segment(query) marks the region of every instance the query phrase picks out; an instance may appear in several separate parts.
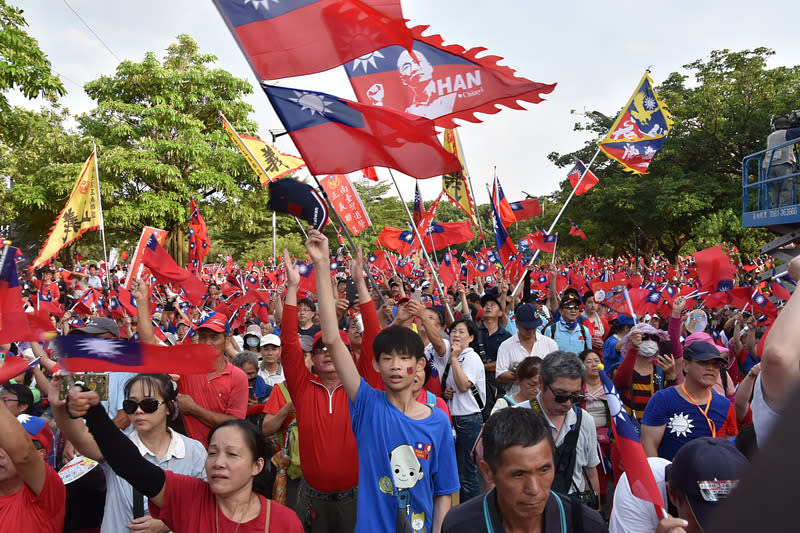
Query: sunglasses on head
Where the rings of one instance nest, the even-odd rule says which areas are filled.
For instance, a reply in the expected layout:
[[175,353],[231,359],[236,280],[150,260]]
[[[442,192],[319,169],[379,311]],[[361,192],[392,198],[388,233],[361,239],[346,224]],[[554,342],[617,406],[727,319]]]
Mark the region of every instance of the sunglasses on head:
[[154,413],[162,403],[166,403],[153,398],[146,398],[139,402],[128,399],[124,400],[122,406],[123,411],[127,414],[134,414],[139,407],[145,413]]
[[557,403],[565,403],[570,400],[573,404],[578,404],[583,402],[586,396],[579,394],[557,394],[549,385],[548,388],[551,392],[553,394],[554,398]]

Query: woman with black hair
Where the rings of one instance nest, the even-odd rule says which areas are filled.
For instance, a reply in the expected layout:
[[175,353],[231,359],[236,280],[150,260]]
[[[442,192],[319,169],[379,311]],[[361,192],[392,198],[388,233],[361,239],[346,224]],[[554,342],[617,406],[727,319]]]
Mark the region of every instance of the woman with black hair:
[[448,401],[457,437],[456,442],[456,456],[461,487],[460,495],[461,501],[465,501],[479,494],[477,467],[469,456],[479,434],[483,420],[481,412],[485,404],[486,398],[484,365],[480,357],[470,345],[477,337],[477,328],[471,320],[462,319],[454,322],[450,328],[450,348],[449,360],[442,376],[443,395]]
[[[265,498],[255,482],[269,460],[271,450],[263,434],[247,421],[236,419],[227,421],[211,430],[205,466],[208,481],[163,469],[141,455],[137,445],[119,431],[99,404],[99,397],[94,391],[82,391],[74,386],[69,393],[67,402],[55,400],[64,414],[71,418],[84,417],[98,452],[116,474],[149,499],[151,515],[174,532],[237,532],[248,533],[269,531],[270,526],[280,527],[282,531],[301,533],[302,529],[298,518],[291,510]],[[133,399],[135,385],[131,390],[126,412],[132,409],[137,418],[144,412],[143,403],[150,399],[159,403],[158,410],[164,401],[152,396]]]

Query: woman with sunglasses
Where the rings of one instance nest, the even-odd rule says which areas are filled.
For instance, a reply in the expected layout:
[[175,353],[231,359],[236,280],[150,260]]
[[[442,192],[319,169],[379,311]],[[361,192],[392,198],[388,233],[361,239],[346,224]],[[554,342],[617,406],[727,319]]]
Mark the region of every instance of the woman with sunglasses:
[[83,417],[97,449],[117,476],[123,478],[146,498],[152,515],[164,521],[163,529],[140,529],[129,526],[129,530],[165,531],[170,529],[176,533],[214,532],[219,533],[250,533],[276,531],[287,533],[303,533],[299,518],[293,511],[266,498],[269,485],[263,473],[273,452],[262,432],[250,423],[240,419],[230,419],[212,429],[209,435],[208,453],[204,455],[204,464],[208,477],[208,481],[163,468],[141,456],[137,446],[118,430],[100,404],[96,392],[73,387],[68,394],[68,402],[59,401],[61,412],[71,418]]
[[[164,469],[194,477],[205,478],[205,450],[202,444],[170,429],[167,424],[175,411],[175,392],[169,376],[164,374],[138,374],[125,383],[122,409],[128,417],[129,426],[125,433],[144,459]],[[65,401],[59,399],[57,380],[62,378],[55,377],[49,399],[57,425],[79,453],[100,463],[106,476],[107,491],[101,532],[138,531],[156,532],[169,531],[163,522],[149,516],[143,495],[135,495],[132,486],[121,477],[117,476],[105,461],[102,452],[82,421],[71,417],[66,410]]]

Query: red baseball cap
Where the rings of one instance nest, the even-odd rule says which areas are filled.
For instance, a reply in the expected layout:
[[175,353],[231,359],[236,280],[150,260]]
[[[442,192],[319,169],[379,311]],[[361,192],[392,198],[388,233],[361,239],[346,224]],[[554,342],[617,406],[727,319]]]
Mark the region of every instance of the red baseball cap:
[[201,329],[206,328],[212,331],[227,334],[230,332],[230,327],[228,323],[228,318],[223,312],[213,312],[205,319],[198,323],[197,329]]
[[[312,344],[312,351],[317,345],[322,343],[322,332],[320,331],[315,334]],[[350,341],[348,336],[346,332],[342,330],[338,330],[341,338],[345,345],[350,346]]]

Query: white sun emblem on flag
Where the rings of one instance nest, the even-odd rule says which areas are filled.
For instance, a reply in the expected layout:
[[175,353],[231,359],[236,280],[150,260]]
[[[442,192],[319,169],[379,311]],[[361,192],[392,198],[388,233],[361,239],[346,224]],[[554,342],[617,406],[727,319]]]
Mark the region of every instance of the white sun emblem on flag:
[[368,65],[376,69],[378,69],[374,59],[382,59],[386,57],[378,50],[356,58],[353,62],[353,72],[357,71],[361,66],[366,74],[368,71]]
[[80,347],[86,351],[90,351],[99,357],[107,359],[114,359],[116,355],[123,353],[122,348],[119,343],[114,340],[96,337],[92,337],[84,340],[80,343]]
[[692,428],[694,428],[693,421],[690,417],[682,412],[671,417],[668,424],[671,433],[675,434],[678,437],[687,437],[687,435],[692,433]]
[[657,107],[657,103],[654,97],[650,95],[649,95],[645,97],[644,101],[644,105],[645,109],[650,110],[654,109]]
[[301,111],[310,110],[312,117],[316,112],[322,116],[324,116],[332,111],[327,106],[333,103],[325,100],[324,96],[315,93],[295,91],[296,98],[290,98],[288,99],[301,107]]
[[270,10],[270,1],[277,3],[275,4],[280,3],[280,0],[248,0],[244,0],[244,5],[251,5],[257,11],[261,7],[268,11]]

